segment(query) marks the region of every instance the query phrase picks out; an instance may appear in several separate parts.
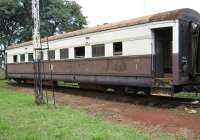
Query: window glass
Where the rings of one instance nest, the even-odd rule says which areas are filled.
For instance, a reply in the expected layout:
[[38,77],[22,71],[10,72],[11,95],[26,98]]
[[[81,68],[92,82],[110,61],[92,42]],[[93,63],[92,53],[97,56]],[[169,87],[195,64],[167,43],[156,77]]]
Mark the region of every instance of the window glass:
[[36,59],[41,60],[43,60],[44,55],[43,57],[44,54],[43,51],[39,50],[37,50],[35,51],[36,55],[35,53],[36,57]]
[[55,50],[50,50],[49,53],[49,59],[51,60],[55,60]]
[[113,53],[114,57],[116,55],[122,55],[122,45],[123,47],[122,42],[114,42],[113,45]]
[[14,55],[13,58],[13,62],[16,63],[17,63],[17,55]]
[[93,45],[92,48],[92,57],[96,57],[105,56],[105,45],[103,44],[99,44],[97,45]]
[[60,59],[67,59],[68,57],[68,48],[64,48],[66,49],[61,49],[60,52]]
[[20,62],[25,62],[25,54],[21,54],[20,57]]
[[41,51],[41,60],[44,60],[44,53],[45,52]]
[[75,58],[84,58],[85,56],[85,47],[76,47],[75,50]]
[[28,60],[29,62],[33,61],[33,53],[28,53]]

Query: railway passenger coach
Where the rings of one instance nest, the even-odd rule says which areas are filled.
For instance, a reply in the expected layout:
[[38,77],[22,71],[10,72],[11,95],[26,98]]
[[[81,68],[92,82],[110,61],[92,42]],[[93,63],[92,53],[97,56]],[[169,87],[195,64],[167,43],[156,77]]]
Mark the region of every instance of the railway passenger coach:
[[[97,85],[105,87],[119,87],[141,89],[148,91],[153,87],[168,87],[176,91],[184,89],[192,89],[200,83],[200,55],[200,38],[199,34],[200,28],[200,15],[196,11],[189,9],[177,9],[179,10],[170,11],[157,14],[119,22],[107,24],[66,33],[59,35],[48,37],[49,51],[43,50],[43,80],[51,80],[51,73],[53,81],[76,82],[82,84]],[[7,77],[19,81],[33,80],[34,76],[33,62],[34,58],[34,49],[32,45],[32,41],[27,42],[15,45],[9,46],[6,52],[7,54]],[[47,43],[45,39],[41,39],[42,45],[44,48]],[[51,64],[51,68],[49,68],[50,62]]]

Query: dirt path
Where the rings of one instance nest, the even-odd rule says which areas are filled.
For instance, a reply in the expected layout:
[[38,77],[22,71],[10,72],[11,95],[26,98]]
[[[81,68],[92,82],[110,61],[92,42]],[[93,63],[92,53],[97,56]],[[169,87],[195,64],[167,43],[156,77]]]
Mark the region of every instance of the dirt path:
[[[185,112],[175,111],[176,108],[172,110],[157,106],[158,107],[152,107],[144,105],[137,105],[133,103],[120,102],[113,100],[113,95],[103,94],[100,95],[88,92],[78,90],[74,90],[66,89],[65,93],[60,92],[56,92],[56,99],[57,103],[59,103],[76,107],[83,109],[90,113],[94,115],[100,115],[104,118],[114,121],[124,122],[129,124],[134,123],[139,123],[144,125],[150,128],[159,128],[170,132],[182,134],[190,139],[200,140],[200,114],[189,114]],[[29,93],[33,93],[33,89],[30,88],[14,87],[17,90],[24,91]]]

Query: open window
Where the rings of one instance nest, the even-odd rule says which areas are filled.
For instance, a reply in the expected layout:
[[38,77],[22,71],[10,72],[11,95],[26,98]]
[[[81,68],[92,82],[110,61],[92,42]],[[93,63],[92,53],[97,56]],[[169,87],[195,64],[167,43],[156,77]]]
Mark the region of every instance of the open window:
[[113,54],[114,56],[121,55],[122,55],[122,50],[123,50],[122,46],[123,48],[122,42],[114,42],[113,45]]
[[75,50],[75,58],[84,58],[85,56],[85,47],[76,47]]
[[13,62],[16,63],[17,63],[18,56],[16,55],[14,55],[13,58]]
[[155,55],[154,59],[155,71],[157,77],[167,77],[172,76],[172,38],[173,40],[172,31],[172,27],[167,27],[163,28],[153,29],[154,37],[155,51]]

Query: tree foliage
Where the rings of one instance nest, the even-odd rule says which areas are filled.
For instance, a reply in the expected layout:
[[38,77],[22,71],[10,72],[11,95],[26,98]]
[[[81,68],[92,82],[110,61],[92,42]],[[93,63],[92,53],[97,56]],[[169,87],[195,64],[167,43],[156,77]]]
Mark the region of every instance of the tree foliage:
[[[33,20],[32,19],[32,7],[31,0],[0,0],[0,44],[7,46],[13,43],[23,42],[32,39]],[[40,0],[40,13],[41,27],[40,34],[41,32],[41,37],[52,35],[56,33],[60,33],[74,30],[83,28],[83,26],[87,24],[86,18],[81,12],[81,6],[74,1],[62,0]]]

